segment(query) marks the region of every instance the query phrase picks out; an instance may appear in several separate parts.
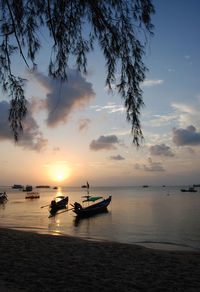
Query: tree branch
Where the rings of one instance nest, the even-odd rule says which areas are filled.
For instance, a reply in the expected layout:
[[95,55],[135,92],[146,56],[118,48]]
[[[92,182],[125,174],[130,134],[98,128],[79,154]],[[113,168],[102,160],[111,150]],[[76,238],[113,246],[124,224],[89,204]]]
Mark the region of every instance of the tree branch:
[[54,40],[55,45],[54,43],[55,46],[57,43],[55,35],[55,30],[54,30],[51,16],[50,5],[50,0],[46,1],[48,2],[48,8],[49,20],[52,33]]
[[6,33],[6,43],[5,50],[7,58],[8,65],[8,69],[11,76],[12,76],[10,65],[10,59],[8,51],[8,36]]
[[17,41],[20,52],[21,55],[27,67],[29,68],[29,66],[27,62],[25,57],[24,56],[21,46],[21,45],[18,38],[17,34],[14,20],[11,8],[9,2],[9,0],[6,0],[6,1],[9,11],[12,21],[13,28],[15,36],[15,37]]

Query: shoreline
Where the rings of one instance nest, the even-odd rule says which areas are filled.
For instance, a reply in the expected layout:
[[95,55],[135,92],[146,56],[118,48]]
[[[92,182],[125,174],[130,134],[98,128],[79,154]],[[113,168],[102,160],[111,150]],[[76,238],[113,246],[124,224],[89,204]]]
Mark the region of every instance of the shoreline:
[[64,233],[60,231],[53,231],[51,232],[43,229],[32,227],[33,228],[27,227],[10,227],[2,226],[4,227],[0,227],[0,229],[14,230],[18,231],[35,233],[41,235],[49,235],[56,236],[71,237],[77,239],[85,240],[87,241],[105,243],[113,242],[121,244],[126,244],[135,246],[136,245],[150,249],[156,250],[171,251],[195,251],[200,252],[200,248],[198,247],[189,246],[189,245],[167,242],[155,242],[151,241],[143,242],[132,242],[114,241],[107,239],[97,238],[95,237],[75,236]]
[[0,228],[0,268],[0,289],[2,292],[35,291],[103,291],[197,291],[200,287],[200,251],[182,251],[162,250],[147,248],[139,245],[111,242],[92,241],[64,235],[60,236],[34,233],[29,231],[21,231],[12,229]]

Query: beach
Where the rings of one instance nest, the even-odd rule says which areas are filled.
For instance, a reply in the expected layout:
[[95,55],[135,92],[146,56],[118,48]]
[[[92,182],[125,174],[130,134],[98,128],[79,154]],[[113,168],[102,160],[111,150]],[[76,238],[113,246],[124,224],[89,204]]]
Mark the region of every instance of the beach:
[[99,242],[85,240],[69,236],[61,236],[47,235],[15,230],[0,228],[0,251],[1,255],[0,260],[0,292],[13,291],[22,291],[199,291],[200,287],[200,252],[196,251],[170,251],[150,249],[137,245],[117,243],[118,242]]

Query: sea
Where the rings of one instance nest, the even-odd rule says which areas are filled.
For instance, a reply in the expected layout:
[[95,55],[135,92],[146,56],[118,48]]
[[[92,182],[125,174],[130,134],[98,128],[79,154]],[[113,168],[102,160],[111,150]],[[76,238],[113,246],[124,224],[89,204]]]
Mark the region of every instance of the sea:
[[[139,186],[137,187],[96,187],[90,188],[90,196],[101,196],[105,198],[111,195],[112,200],[106,212],[88,218],[78,219],[75,214],[71,209],[74,202],[82,203],[86,194],[86,190],[74,187],[61,187],[57,189],[50,188],[38,189],[32,189],[39,192],[40,198],[36,199],[25,199],[26,192],[8,187],[0,187],[0,192],[7,191],[8,200],[5,204],[0,204],[0,227],[9,228],[45,234],[51,234],[56,236],[65,235],[73,236],[89,240],[102,241],[113,241],[123,243],[143,245],[151,248],[171,250],[200,250],[200,187],[196,193],[182,192],[180,190],[182,186],[175,186],[171,187],[167,186]],[[49,218],[49,210],[48,206],[53,199],[60,195],[69,196],[69,200],[68,209],[59,212],[56,216]]]

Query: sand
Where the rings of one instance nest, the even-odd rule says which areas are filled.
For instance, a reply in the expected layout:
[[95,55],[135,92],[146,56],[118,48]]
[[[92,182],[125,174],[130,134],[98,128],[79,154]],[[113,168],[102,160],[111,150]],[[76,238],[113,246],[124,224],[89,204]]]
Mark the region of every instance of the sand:
[[41,235],[34,233],[0,228],[0,292],[9,291],[15,292],[22,291],[149,291],[200,291],[200,252],[186,251],[170,251],[156,250],[134,245],[109,242],[94,242],[66,236]]

